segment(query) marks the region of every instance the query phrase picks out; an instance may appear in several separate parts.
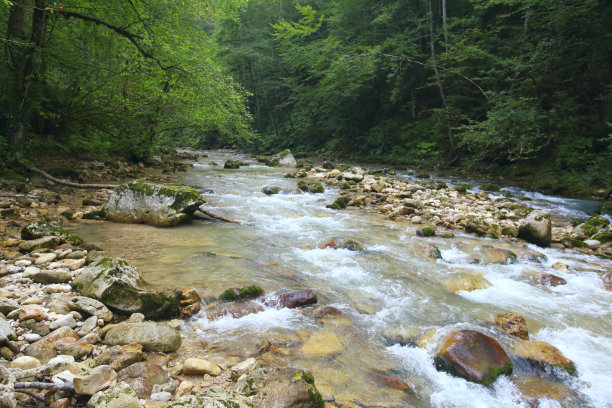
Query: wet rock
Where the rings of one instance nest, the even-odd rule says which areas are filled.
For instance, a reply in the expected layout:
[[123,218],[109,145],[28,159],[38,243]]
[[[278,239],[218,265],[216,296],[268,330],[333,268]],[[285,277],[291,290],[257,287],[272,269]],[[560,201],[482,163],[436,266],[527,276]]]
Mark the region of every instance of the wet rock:
[[527,249],[522,248],[518,248],[513,250],[519,260],[525,262],[534,262],[541,263],[547,260],[547,256],[539,252]]
[[78,336],[70,327],[61,327],[36,342],[31,344],[25,349],[24,354],[38,359],[44,363],[57,356],[58,354],[54,347],[54,343],[59,340],[67,337],[71,337],[78,340]]
[[4,345],[10,341],[16,340],[17,338],[15,331],[11,325],[4,318],[0,316],[0,345]]
[[399,390],[405,392],[409,394],[414,394],[410,386],[399,378],[393,375],[380,373],[374,375],[370,378],[373,383],[380,386],[388,387]]
[[104,339],[107,344],[114,345],[125,345],[133,343],[138,343],[142,345],[144,351],[174,352],[180,347],[181,343],[180,333],[176,330],[163,323],[149,322],[143,322],[141,323],[123,323],[115,325],[107,331]]
[[105,350],[94,359],[95,365],[108,365],[115,370],[119,371],[135,363],[142,361],[143,357],[143,353],[142,351],[143,347],[141,344],[133,343],[123,346],[116,346]]
[[85,313],[89,315],[94,316],[105,321],[105,322],[109,322],[112,320],[113,316],[112,312],[101,302],[95,299],[89,297],[83,296],[78,296],[70,298],[67,302],[67,305],[70,310],[72,310]]
[[58,225],[45,220],[38,220],[21,229],[21,236],[23,240],[33,240],[45,237],[57,237],[63,243],[67,242],[73,244],[81,244],[82,239]]
[[490,337],[472,330],[461,330],[448,335],[443,345],[437,353],[434,361],[437,369],[487,386],[493,383],[500,374],[511,375],[513,368],[512,363],[497,341]]
[[261,296],[265,293],[262,288],[256,285],[251,285],[251,286],[240,288],[231,288],[226,290],[219,295],[219,300],[228,302],[231,301],[239,301],[256,298]]
[[61,242],[59,237],[51,236],[32,240],[24,241],[19,244],[19,250],[22,252],[29,252],[40,249],[52,249],[58,246]]
[[224,164],[224,168],[227,169],[239,169],[239,168],[241,164],[240,162],[233,160],[226,160]]
[[486,289],[492,285],[484,278],[480,276],[474,275],[472,276],[460,277],[443,280],[442,283],[443,285],[449,292],[456,293],[460,291],[470,291]]
[[552,239],[552,230],[550,216],[550,214],[537,210],[530,213],[527,218],[523,219],[519,225],[519,233],[518,237],[536,245],[543,247],[549,247]]
[[309,289],[310,290],[300,290],[280,295],[280,303],[282,307],[291,308],[296,308],[305,306],[317,303],[317,298],[316,294],[313,290]]
[[431,227],[424,227],[422,228],[418,228],[416,231],[416,235],[422,237],[428,237],[435,236],[435,229]]
[[551,274],[546,273],[542,273],[539,280],[542,285],[551,286],[549,287],[554,287],[567,284],[566,280],[564,278]]
[[135,392],[139,398],[149,398],[155,384],[164,384],[168,382],[168,373],[160,366],[153,363],[143,362],[139,362],[121,370],[118,374],[118,381],[127,383]]
[[525,340],[528,340],[529,336],[525,319],[522,315],[513,312],[509,312],[504,314],[500,314],[495,317],[495,322],[497,327],[501,330],[511,335],[516,336]]
[[323,193],[325,190],[322,184],[321,183],[313,182],[309,182],[311,183],[302,180],[302,181],[298,182],[297,187],[304,192],[315,193]]
[[127,383],[121,382],[103,391],[101,391],[92,396],[87,405],[90,408],[141,408],[142,406],[137,395]]
[[314,379],[310,373],[291,367],[285,367],[283,368],[261,368],[243,377],[236,385],[236,390],[245,395],[250,395],[252,404],[257,407],[278,407],[321,408],[323,405],[323,399],[316,387]]
[[486,264],[512,264],[517,262],[517,255],[513,252],[509,250],[501,248],[497,248],[486,246],[482,248],[483,253],[482,262]]
[[264,188],[263,186],[262,192],[267,195],[273,195],[278,194],[281,189],[280,187],[274,186],[265,186]]
[[609,291],[612,291],[612,273],[608,272],[604,274],[603,274],[601,278],[604,285],[604,288]]
[[264,310],[262,305],[257,303],[249,302],[228,303],[222,302],[218,302],[210,305],[206,310],[206,315],[209,320],[216,320],[224,316],[231,316],[236,319],[240,318],[249,314],[259,313]]
[[115,189],[104,209],[107,219],[118,222],[137,223],[144,223],[159,226],[174,226],[189,221],[192,215],[204,202],[200,194],[196,189],[176,184],[156,184],[143,180],[134,180]]
[[258,369],[259,365],[254,358],[249,358],[236,365],[231,368],[231,377],[235,382],[242,376],[250,373]]
[[331,204],[331,208],[338,210],[344,209],[349,205],[350,201],[350,197],[346,196],[343,196],[338,198]]
[[187,375],[201,375],[208,374],[212,376],[218,376],[222,373],[220,367],[216,364],[204,359],[194,358],[189,358],[184,362],[183,369],[183,373]]
[[303,355],[308,357],[329,356],[341,352],[344,348],[340,339],[334,333],[323,331],[315,333],[304,343],[301,349]]
[[117,373],[109,366],[99,366],[94,368],[93,368],[89,374],[81,376],[75,376],[73,381],[75,392],[81,395],[93,395],[100,391],[117,383]]
[[576,375],[576,368],[572,360],[567,358],[555,347],[545,342],[539,341],[533,341],[518,343],[513,350],[514,358],[520,359],[529,363],[536,368],[557,367],[562,369],[571,375]]
[[283,167],[288,167],[293,168],[297,167],[297,163],[294,157],[291,153],[289,149],[287,149],[270,157],[270,160],[273,161],[277,160],[279,165]]
[[182,295],[181,299],[179,303],[179,316],[182,318],[187,318],[191,317],[195,315],[201,310],[202,304],[202,300],[198,292],[193,288],[186,288],[182,290]]
[[437,246],[429,244],[422,246],[422,251],[418,253],[425,258],[434,261],[442,258],[441,252]]
[[74,279],[73,284],[82,295],[91,297],[101,301],[104,305],[125,313],[142,313],[150,319],[178,316],[178,306],[181,295],[180,290],[173,293],[166,293],[151,289],[148,283],[143,279],[135,268],[131,266],[122,258],[103,258],[91,265],[82,269],[79,275]]
[[538,377],[518,376],[513,381],[521,395],[521,400],[525,401],[528,405],[533,407],[544,406],[552,401],[556,401],[561,406],[581,406],[580,402],[575,399],[574,393],[570,388],[565,385],[550,381],[545,378]]
[[556,262],[552,265],[553,269],[555,269],[561,271],[568,271],[569,269],[568,265],[565,264],[561,262]]
[[387,329],[382,333],[388,345],[398,344],[404,346],[409,346],[413,347],[417,345],[417,338],[419,333],[419,329],[409,328],[397,328]]
[[323,305],[321,306],[317,306],[312,309],[312,313],[314,318],[319,319],[324,319],[328,318],[341,317],[345,315],[342,311],[335,307],[327,305]]

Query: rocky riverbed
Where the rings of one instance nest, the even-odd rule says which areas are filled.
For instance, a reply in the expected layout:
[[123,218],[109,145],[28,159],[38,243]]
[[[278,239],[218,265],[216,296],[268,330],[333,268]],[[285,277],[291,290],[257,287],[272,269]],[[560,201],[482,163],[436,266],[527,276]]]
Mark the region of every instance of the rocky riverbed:
[[[372,403],[334,394],[331,379],[313,376],[298,364],[293,369],[291,355],[298,352],[307,358],[330,359],[347,349],[347,339],[327,329],[259,341],[256,351],[222,359],[193,332],[203,315],[208,323],[229,317],[235,321],[270,310],[295,309],[312,321],[339,327],[351,326],[351,314],[309,289],[266,292],[256,284],[213,294],[192,286],[170,290],[147,284],[137,269],[128,262],[100,249],[106,242],[86,242],[58,226],[64,222],[104,218],[102,207],[111,197],[113,190],[73,191],[37,179],[20,194],[7,191],[0,194],[2,213],[0,328],[4,406],[41,403],[40,397],[55,407],[87,405],[92,407],[219,406],[334,406],[400,406],[390,398]],[[521,239],[563,251],[570,249],[586,256],[597,256],[603,261],[594,266],[602,290],[612,290],[608,261],[611,249],[609,221],[600,215],[573,223],[544,214],[514,199],[489,199],[487,192],[469,193],[466,187],[449,188],[440,182],[414,183],[355,167],[327,169],[309,165],[292,170],[284,185],[264,187],[263,195],[320,194],[328,188],[340,193],[323,203],[339,213],[348,209],[357,217],[360,211],[383,214],[387,222],[412,225],[411,233],[423,240],[419,256],[430,262],[455,262],[452,254],[434,241],[466,233],[486,238],[487,246],[465,250],[465,265],[510,265],[523,262],[538,264],[547,256]],[[515,382],[530,403],[549,398],[567,406],[586,400],[568,385],[576,374],[576,365],[551,343],[529,340],[528,322],[519,312],[499,313],[490,325],[514,339],[512,350],[476,330],[420,331],[405,327],[384,329],[384,339],[388,344],[424,348],[438,344],[430,365],[489,387],[499,375],[510,375],[513,367],[523,374]],[[384,370],[368,377],[377,385],[408,395],[423,392],[417,382],[392,370]],[[477,292],[492,285],[482,275],[462,273],[445,278],[442,285],[449,293]],[[575,266],[558,261],[549,269],[535,268],[530,279],[541,287],[554,288],[568,283],[563,277]],[[361,253],[369,249],[358,237],[322,237],[317,246],[322,249]],[[44,392],[36,388],[22,388],[24,382],[53,383],[55,389]],[[147,172],[147,179],[167,180],[173,173]],[[122,165],[126,173],[135,176],[143,169]],[[101,276],[109,276],[102,288],[96,281]],[[360,313],[369,314],[370,305],[362,304]],[[285,185],[296,177],[294,189]],[[548,373],[528,377],[525,372]],[[321,395],[315,384],[324,383]]]

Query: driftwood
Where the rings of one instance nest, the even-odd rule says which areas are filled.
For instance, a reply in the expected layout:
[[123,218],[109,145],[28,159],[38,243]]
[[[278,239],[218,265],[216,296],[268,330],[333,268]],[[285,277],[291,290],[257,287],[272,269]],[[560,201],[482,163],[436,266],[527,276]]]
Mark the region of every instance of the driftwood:
[[[231,220],[218,215],[212,213],[206,210],[202,207],[198,207],[200,208],[197,210],[207,217],[218,220],[224,222],[230,223],[241,224],[237,221]],[[199,218],[203,218],[199,216],[198,217],[197,212],[193,215]]]
[[15,382],[14,387],[15,391],[22,389],[44,389],[58,391],[64,391],[75,392],[74,387],[70,384],[65,383],[60,385],[54,383],[42,382]]
[[39,174],[45,178],[55,183],[72,187],[87,189],[113,189],[117,187],[117,185],[109,184],[83,184],[71,182],[64,180],[56,178],[52,176],[44,171],[34,167],[27,167],[27,169],[34,172]]

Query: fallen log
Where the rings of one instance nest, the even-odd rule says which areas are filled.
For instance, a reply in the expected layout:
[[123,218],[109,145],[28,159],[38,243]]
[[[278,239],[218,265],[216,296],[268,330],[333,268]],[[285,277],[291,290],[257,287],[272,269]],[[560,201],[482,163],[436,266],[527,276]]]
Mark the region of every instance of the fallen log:
[[62,185],[79,188],[88,189],[113,189],[119,186],[110,184],[83,184],[71,182],[65,180],[59,179],[54,177],[42,170],[34,167],[27,167],[27,169],[34,172],[39,174],[45,178],[55,183]]
[[60,385],[59,384],[43,382],[17,382],[14,384],[14,388],[16,391],[22,389],[42,389],[58,391],[66,391],[73,392],[75,391],[73,385],[65,383]]
[[[206,210],[202,207],[199,207],[198,211],[210,218],[218,220],[224,222],[230,223],[241,224],[237,221],[231,220],[218,215],[212,213]],[[193,215],[197,217],[196,213]]]

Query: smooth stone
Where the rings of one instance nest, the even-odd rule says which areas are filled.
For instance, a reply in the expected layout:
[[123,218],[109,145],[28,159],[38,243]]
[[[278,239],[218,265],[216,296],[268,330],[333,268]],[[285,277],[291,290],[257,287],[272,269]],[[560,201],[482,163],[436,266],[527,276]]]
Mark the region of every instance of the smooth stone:
[[530,213],[527,217],[520,222],[518,237],[536,245],[543,247],[549,247],[552,239],[552,234],[550,214],[537,210]]
[[57,257],[58,256],[54,253],[46,253],[42,254],[36,259],[35,264],[36,265],[41,265],[54,261]]
[[434,360],[436,368],[440,371],[446,371],[453,375],[488,386],[496,380],[498,376],[503,374],[510,375],[513,369],[512,363],[505,352],[496,340],[481,333],[471,330],[461,330],[449,334],[441,348],[437,352]]
[[113,313],[101,302],[95,299],[89,297],[81,296],[77,296],[70,299],[67,303],[68,309],[83,312],[96,317],[102,319],[106,322],[110,322],[113,318]]
[[184,362],[183,369],[183,373],[187,375],[201,375],[208,374],[214,376],[218,376],[222,373],[220,367],[216,364],[204,359],[194,358],[189,358]]
[[97,327],[98,318],[95,316],[91,316],[83,322],[83,324],[77,332],[78,335],[82,337],[88,334]]
[[27,356],[21,356],[10,362],[8,366],[10,368],[17,368],[22,370],[26,370],[35,368],[40,366],[41,362],[37,359],[33,357]]
[[567,281],[565,279],[555,275],[551,274],[544,273],[540,275],[540,283],[543,285],[547,286],[554,287],[567,284]]
[[26,320],[32,319],[39,322],[45,319],[47,314],[42,308],[41,306],[37,305],[27,305],[20,309],[19,316],[19,320],[23,321]]
[[43,270],[36,273],[24,273],[24,277],[30,278],[35,282],[45,284],[58,284],[69,283],[72,279],[72,275],[68,271],[62,270]]
[[330,332],[321,331],[312,335],[304,344],[301,349],[303,355],[312,357],[313,356],[327,356],[342,352],[344,348],[340,339],[334,334]]
[[309,305],[317,302],[317,297],[315,291],[308,289],[310,290],[300,290],[280,295],[281,306],[288,308],[295,308]]
[[75,376],[73,383],[74,385],[75,392],[80,395],[94,395],[99,391],[109,387],[117,383],[117,373],[109,366],[99,366],[94,368],[93,368],[89,374],[84,376]]
[[32,343],[41,339],[42,337],[41,335],[34,333],[29,333],[24,335],[24,339],[30,343]]
[[162,323],[150,322],[143,322],[141,323],[123,323],[116,325],[109,329],[105,336],[105,343],[112,345],[124,345],[132,343],[138,343],[142,345],[144,351],[174,352],[181,346],[181,338],[179,332]]
[[236,365],[231,368],[231,378],[235,381],[243,375],[248,374],[258,369],[259,365],[254,358],[249,358]]
[[56,357],[58,353],[54,347],[54,343],[59,340],[68,337],[78,338],[78,335],[70,327],[61,327],[36,342],[31,344],[25,349],[24,354],[30,356],[38,358],[43,363],[48,361],[54,357]]
[[63,315],[61,316],[56,320],[50,323],[49,329],[54,330],[61,327],[66,327],[75,328],[77,324],[76,320],[72,314],[66,314],[68,315]]

